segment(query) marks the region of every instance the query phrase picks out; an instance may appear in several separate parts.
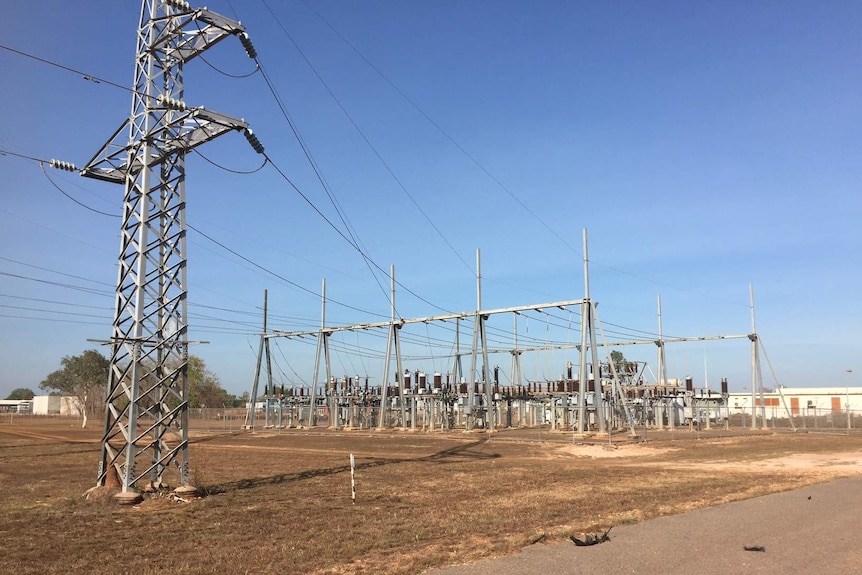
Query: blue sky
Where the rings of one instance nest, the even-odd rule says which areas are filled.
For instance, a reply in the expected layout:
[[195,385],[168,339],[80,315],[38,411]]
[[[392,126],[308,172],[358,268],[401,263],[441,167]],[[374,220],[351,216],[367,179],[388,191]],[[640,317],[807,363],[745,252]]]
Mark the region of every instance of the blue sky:
[[[214,0],[208,8],[243,21],[270,78],[366,252],[384,270],[395,264],[397,280],[423,299],[398,288],[398,314],[409,318],[476,309],[475,250],[482,251],[483,308],[496,308],[582,298],[581,229],[589,228],[592,292],[609,339],[655,338],[657,294],[662,296],[664,331],[669,337],[749,333],[749,284],[754,284],[758,331],[780,382],[789,386],[846,385],[862,374],[859,285],[862,88],[860,73],[862,4],[854,2],[424,2],[268,1]],[[187,160],[188,223],[258,265],[308,290],[301,290],[231,254],[193,230],[189,232],[190,339],[211,342],[194,348],[232,393],[247,391],[253,376],[264,288],[269,290],[270,326],[290,330],[312,329],[319,324],[321,279],[327,278],[329,324],[380,321],[389,316],[389,302],[360,256],[269,165],[251,176],[227,173],[193,153]],[[79,207],[54,187],[34,161],[0,155],[0,335],[0,396],[19,386],[34,388],[66,355],[79,354],[109,336],[120,221]],[[130,93],[0,49],[0,150],[85,165],[130,112]],[[124,85],[131,85],[139,2],[35,2],[9,4],[0,23],[0,44]],[[207,63],[236,76],[255,69],[237,40],[231,37],[185,68],[186,103],[246,119],[276,163],[328,219],[342,226],[260,74],[237,80],[218,73]],[[729,378],[733,391],[749,386],[749,342],[743,340],[668,346],[669,377]],[[430,372],[450,370],[455,326],[443,323],[405,331],[405,366]],[[334,336],[333,371],[381,378],[385,333]],[[577,310],[525,315],[518,319],[519,342],[575,343],[579,338]],[[122,189],[51,169],[48,174],[64,192],[96,210],[120,213]],[[310,382],[314,341],[273,341],[276,379],[291,386]],[[252,171],[262,162],[239,134],[231,134],[198,149],[209,159],[233,170]],[[538,352],[523,359],[526,378],[558,377],[576,353]],[[494,318],[488,334],[493,348],[511,346],[513,318]],[[622,348],[622,352],[655,368],[655,346]],[[512,374],[510,358],[494,355],[506,379]],[[470,324],[461,328],[462,347],[470,344]]]

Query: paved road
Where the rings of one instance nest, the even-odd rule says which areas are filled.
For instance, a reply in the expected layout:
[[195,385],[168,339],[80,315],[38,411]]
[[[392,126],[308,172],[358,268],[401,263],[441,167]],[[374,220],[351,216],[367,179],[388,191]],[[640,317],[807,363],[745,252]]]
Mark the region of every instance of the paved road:
[[[484,560],[473,564],[430,571],[425,575],[475,575],[650,574],[680,573],[705,575],[738,573],[862,574],[862,477],[856,477],[691,512],[613,528],[610,542],[588,547],[579,547],[567,542],[530,547],[517,556]],[[765,552],[744,551],[744,546],[764,546]]]

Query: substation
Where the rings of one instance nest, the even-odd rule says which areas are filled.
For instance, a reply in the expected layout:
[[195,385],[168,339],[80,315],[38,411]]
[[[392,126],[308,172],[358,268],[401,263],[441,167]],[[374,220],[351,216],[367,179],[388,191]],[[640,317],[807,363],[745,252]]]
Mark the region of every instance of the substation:
[[[389,322],[326,327],[326,302],[324,281],[321,329],[314,331],[268,331],[264,322],[245,425],[248,430],[323,427],[330,429],[393,429],[417,431],[491,431],[509,428],[548,426],[551,431],[574,433],[576,437],[608,437],[611,433],[624,431],[633,436],[646,427],[657,429],[728,427],[730,416],[728,381],[722,378],[719,391],[696,385],[691,375],[679,380],[667,378],[666,344],[741,339],[751,340],[752,390],[752,428],[764,422],[763,401],[756,401],[755,393],[762,388],[759,339],[753,328],[750,334],[668,338],[661,337],[661,297],[658,301],[659,338],[652,340],[607,341],[597,315],[597,303],[589,298],[589,266],[587,233],[584,229],[585,298],[489,310],[481,309],[481,260],[477,250],[477,311],[409,319],[397,318],[394,311]],[[334,375],[332,367],[331,338],[334,334],[380,330],[387,332],[383,375]],[[455,324],[451,370],[429,372],[405,368],[401,350],[402,331],[437,322]],[[574,309],[580,313],[580,343],[518,346],[518,317],[528,312],[544,313],[552,309],[565,311]],[[286,386],[274,383],[270,342],[273,338],[316,339],[316,360],[309,386]],[[522,361],[525,356],[550,350],[571,350],[577,360],[559,365],[560,377],[532,380],[522,377]],[[613,347],[650,344],[656,348],[658,373],[652,373],[647,363],[638,361],[613,361],[609,354]],[[509,349],[489,348],[486,323],[492,317],[509,315],[513,318],[512,340],[516,345]],[[500,365],[490,363],[491,355],[511,357],[510,377],[501,382]],[[470,323],[471,346],[461,349],[461,322]],[[391,302],[395,301],[395,283],[392,269]],[[751,290],[752,329],[754,325],[754,304]],[[268,305],[264,294],[264,315]]]
[[[607,434],[602,428],[612,431],[628,429],[634,435],[641,426],[659,429],[698,425],[708,429],[712,425],[727,425],[730,415],[726,380],[722,381],[721,392],[694,388],[690,376],[682,386],[672,381],[664,385],[652,384],[636,379],[636,375],[645,364],[641,362],[624,362],[617,387],[609,374],[609,364],[603,362],[601,386],[597,393],[593,376],[588,380],[585,392],[581,391],[580,381],[572,376],[545,382],[527,382],[523,385],[501,385],[495,375],[490,384],[474,381],[472,395],[463,376],[456,385],[450,373],[405,372],[386,388],[369,385],[369,378],[362,376],[334,378],[311,394],[304,388],[267,387],[255,403],[254,413],[247,416],[247,429],[280,429],[324,426],[330,429],[377,429],[392,428],[427,431],[482,430],[549,425],[551,431],[572,431],[584,434]],[[486,403],[486,384],[492,396],[490,403]],[[582,392],[585,404],[582,412],[579,406]],[[615,388],[621,390],[623,399],[614,393]]]

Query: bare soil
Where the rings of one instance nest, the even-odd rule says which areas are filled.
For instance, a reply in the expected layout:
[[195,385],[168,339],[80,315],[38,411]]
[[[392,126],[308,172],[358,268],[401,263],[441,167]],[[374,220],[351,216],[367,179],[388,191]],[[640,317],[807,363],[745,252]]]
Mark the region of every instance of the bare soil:
[[[485,434],[451,433],[289,431],[254,433],[193,434],[191,480],[209,496],[183,504],[166,494],[154,494],[135,507],[119,507],[108,492],[82,496],[95,482],[101,432],[93,426],[82,430],[78,421],[46,418],[0,419],[0,573],[89,573],[224,573],[403,574],[515,552],[525,546],[628,523],[862,473],[862,435],[732,431],[651,433],[647,443],[634,443],[624,436],[602,441],[573,441],[572,435],[532,429]],[[356,455],[357,502],[351,505],[349,453]]]

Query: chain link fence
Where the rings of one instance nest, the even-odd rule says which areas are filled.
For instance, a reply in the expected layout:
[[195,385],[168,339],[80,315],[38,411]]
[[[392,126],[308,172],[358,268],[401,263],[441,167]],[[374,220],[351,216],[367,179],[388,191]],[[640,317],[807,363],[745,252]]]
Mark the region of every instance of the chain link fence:
[[[803,430],[814,432],[847,433],[862,429],[862,410],[843,410],[815,407],[797,410],[789,415],[785,409],[768,406],[762,411],[758,409],[754,429]],[[195,408],[189,410],[189,431],[212,433],[242,431],[246,424],[247,410],[243,408]],[[336,427],[342,429],[371,429],[379,426],[380,408],[376,406],[353,406],[339,409],[335,417],[330,413],[329,406],[316,407],[316,429],[321,430]],[[404,410],[404,427],[424,431],[439,431],[465,427],[464,414],[459,411]],[[274,429],[309,428],[309,406],[293,406],[279,410],[273,407],[268,410],[258,409],[255,414],[255,430]],[[707,425],[705,413],[698,412],[694,421],[686,420],[675,425],[680,429],[691,427],[699,430],[728,428],[740,431],[753,428],[751,410],[732,410],[728,418],[726,412],[710,414],[710,421]],[[8,410],[0,412],[0,424],[35,423],[40,421],[80,426],[81,417],[50,415],[36,415]],[[497,415],[500,427],[535,427],[548,426],[547,422],[538,417],[533,419],[509,418],[505,412]],[[387,415],[385,428],[400,428],[402,413],[397,409],[389,409]],[[99,417],[90,417],[87,428],[97,429],[102,423]],[[560,425],[559,431],[571,430],[568,425]]]
[[[788,416],[787,412],[782,408],[767,407],[764,413],[757,411],[757,419],[755,427],[770,429],[789,429],[817,431],[843,432],[862,428],[862,412],[858,410],[834,410],[827,408],[800,409]],[[730,427],[741,428],[752,428],[752,415],[749,411],[733,413],[730,418]]]

